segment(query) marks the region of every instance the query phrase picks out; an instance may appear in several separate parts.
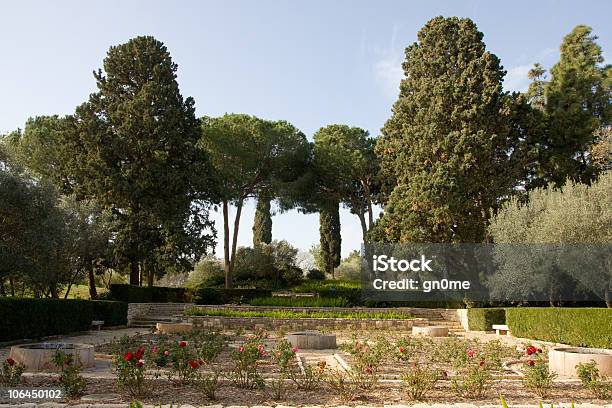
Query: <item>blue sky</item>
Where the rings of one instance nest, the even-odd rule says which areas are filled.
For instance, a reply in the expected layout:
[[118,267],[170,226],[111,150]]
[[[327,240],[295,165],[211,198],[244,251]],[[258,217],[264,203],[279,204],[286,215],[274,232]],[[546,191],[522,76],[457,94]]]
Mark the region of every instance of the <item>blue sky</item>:
[[[92,71],[100,66],[109,46],[121,43],[136,35],[152,35],[165,43],[179,67],[178,78],[183,95],[195,97],[198,115],[221,115],[226,112],[247,113],[270,119],[285,119],[297,126],[311,138],[316,129],[331,123],[344,123],[365,128],[376,136],[387,118],[397,94],[404,48],[415,40],[417,31],[431,18],[437,15],[471,17],[483,33],[488,49],[499,57],[508,73],[504,87],[513,90],[525,90],[528,84],[526,74],[533,63],[540,62],[548,69],[558,58],[558,49],[563,36],[578,24],[592,25],[609,63],[612,5],[610,1],[433,1],[245,1],[110,1],[98,2],[72,1],[36,2],[20,0],[5,2],[0,9],[0,133],[22,127],[29,116],[70,113],[96,89]],[[318,241],[318,215],[300,215],[294,211],[274,217],[273,235],[275,239],[285,239],[305,250]],[[343,256],[360,245],[361,234],[357,218],[344,211],[342,215]],[[239,240],[241,244],[250,244],[253,209],[252,202],[245,210]]]

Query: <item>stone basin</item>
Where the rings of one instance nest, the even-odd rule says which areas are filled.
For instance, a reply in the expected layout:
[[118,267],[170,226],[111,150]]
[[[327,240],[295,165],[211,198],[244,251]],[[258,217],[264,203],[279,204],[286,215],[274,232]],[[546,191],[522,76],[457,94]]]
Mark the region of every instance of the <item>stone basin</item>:
[[295,347],[299,349],[312,349],[316,350],[331,349],[337,348],[336,341],[336,334],[324,334],[317,332],[297,332],[295,333],[291,333],[287,335],[287,340]]
[[412,326],[412,334],[416,336],[439,337],[447,337],[449,332],[447,326]]
[[549,353],[549,366],[550,370],[556,372],[560,378],[578,378],[575,367],[578,363],[587,363],[592,360],[596,362],[600,373],[601,374],[609,377],[612,376],[612,350],[606,349],[571,347],[559,347],[552,349]]
[[17,363],[25,366],[25,370],[34,372],[41,371],[58,371],[52,360],[53,356],[58,349],[67,354],[73,355],[75,360],[81,367],[86,368],[94,367],[95,363],[95,359],[94,346],[89,344],[67,343],[32,343],[12,346],[9,355]]
[[156,328],[159,333],[172,334],[180,334],[190,332],[193,330],[193,323],[177,323],[159,322],[156,324]]

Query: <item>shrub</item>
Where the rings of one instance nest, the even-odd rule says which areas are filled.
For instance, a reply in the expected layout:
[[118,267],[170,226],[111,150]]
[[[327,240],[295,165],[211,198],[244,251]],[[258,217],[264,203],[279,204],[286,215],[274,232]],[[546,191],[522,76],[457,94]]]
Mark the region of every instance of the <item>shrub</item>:
[[470,348],[464,352],[464,358],[460,359],[455,362],[458,368],[456,375],[451,381],[456,393],[461,397],[474,399],[483,397],[485,393],[492,386],[494,378],[493,373],[495,366],[486,360],[486,354]]
[[169,302],[176,303],[181,303],[190,301],[190,293],[185,288],[151,287],[123,284],[111,284],[109,294],[109,299],[131,303],[151,303],[149,302],[165,303]]
[[146,353],[145,349],[142,345],[135,352],[129,351],[123,354],[116,354],[114,358],[114,368],[117,374],[117,382],[120,388],[128,393],[131,397],[144,397],[150,394],[152,387],[152,383],[147,379],[146,374],[147,365],[148,361],[144,358]]
[[469,326],[469,330],[480,331],[489,331],[492,329],[492,325],[497,324],[506,324],[506,318],[505,309],[501,308],[468,308],[467,311]]
[[128,305],[126,302],[112,301],[93,301],[93,316],[92,320],[103,320],[105,326],[119,326],[127,324],[127,315]]
[[529,359],[525,363],[525,372],[523,380],[524,385],[538,396],[538,397],[543,398],[547,396],[550,389],[553,385],[553,382],[557,375],[550,372],[547,361],[542,356],[542,350],[538,349],[533,346],[529,346],[524,350]]
[[114,302],[109,302],[69,299],[42,299],[5,297],[0,299],[0,313],[3,317],[0,321],[0,341],[20,339],[35,339],[47,336],[56,335],[89,330],[91,326],[91,321],[98,318],[105,321],[105,324],[125,324],[127,317],[127,305]]
[[341,297],[337,298],[326,298],[304,297],[297,297],[295,298],[287,296],[272,296],[274,297],[258,298],[253,299],[249,302],[251,306],[267,306],[290,307],[348,307],[349,303],[347,299]]
[[240,304],[247,303],[255,298],[264,297],[271,297],[273,291],[266,289],[246,289],[238,288],[230,289],[206,287],[197,289],[193,292],[193,299],[194,303],[204,305],[235,304]]
[[596,361],[591,360],[589,363],[581,363],[576,366],[577,373],[584,387],[591,391],[597,398],[605,400],[612,398],[612,384],[607,383],[608,378],[600,374]]
[[443,375],[441,370],[430,367],[426,364],[422,364],[417,362],[413,362],[408,370],[405,371],[402,375],[402,379],[406,393],[411,400],[423,400],[428,392],[432,390],[437,382]]
[[310,269],[306,276],[307,279],[315,281],[322,281],[326,279],[325,273],[318,269]]
[[275,350],[272,353],[272,359],[279,369],[279,377],[272,380],[271,385],[274,393],[273,397],[278,400],[282,399],[285,394],[285,381],[290,375],[290,370],[295,363],[297,348],[293,348],[291,344],[286,340],[282,340],[277,343]]
[[265,317],[281,319],[288,318],[294,319],[305,318],[344,318],[367,319],[409,319],[413,318],[412,314],[396,312],[363,312],[341,311],[319,311],[301,312],[286,310],[256,311],[243,311],[227,309],[200,309],[196,307],[184,311],[188,316],[213,316],[236,317]]
[[298,389],[310,391],[318,388],[322,379],[324,371],[325,371],[326,363],[325,361],[320,361],[313,366],[303,361],[303,367],[304,371],[299,370],[295,370],[291,371],[291,379],[296,385]]
[[259,364],[259,360],[267,355],[267,353],[263,344],[258,337],[253,337],[231,352],[231,359],[233,364],[233,368],[228,374],[229,379],[239,388],[250,389],[262,389],[266,386],[263,378],[258,371]]
[[222,264],[217,259],[211,258],[205,258],[196,264],[193,271],[189,273],[186,285],[190,288],[207,287],[222,285],[224,284],[225,280],[224,270]]
[[170,363],[170,369],[169,378],[175,377],[178,383],[179,384],[189,384],[197,375],[197,370],[203,362],[197,355],[196,351],[188,341],[182,340],[174,343],[169,351]]
[[67,398],[73,399],[83,395],[86,387],[86,380],[80,375],[81,369],[79,361],[75,361],[73,355],[64,353],[62,350],[57,350],[53,356],[53,362],[56,367],[60,369],[59,384]]
[[609,327],[609,323],[612,319],[612,309],[600,308],[506,308],[506,322],[515,337],[528,338],[583,347],[604,348],[612,348],[612,330],[602,330],[603,327]]
[[9,356],[2,364],[0,371],[0,386],[7,387],[14,387],[18,385],[21,381],[21,377],[23,373],[25,366],[18,364]]

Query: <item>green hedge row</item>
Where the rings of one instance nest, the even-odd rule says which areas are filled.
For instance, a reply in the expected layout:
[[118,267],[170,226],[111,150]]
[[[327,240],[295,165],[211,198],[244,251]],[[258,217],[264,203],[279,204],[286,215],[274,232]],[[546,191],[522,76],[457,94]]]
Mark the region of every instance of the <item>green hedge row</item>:
[[185,303],[191,301],[191,292],[184,288],[156,287],[141,286],[125,284],[112,284],[109,291],[108,299],[131,303],[149,303],[153,302],[158,303]]
[[467,310],[469,329],[476,331],[491,331],[494,324],[506,324],[506,316],[505,309],[501,308],[469,308]]
[[612,308],[559,308],[506,308],[506,320],[513,336],[585,347],[604,348],[612,349]]
[[68,299],[42,299],[5,297],[0,299],[0,341],[5,341],[19,339],[35,339],[47,336],[90,330],[92,320],[104,320],[106,326],[117,325],[125,325],[127,321],[127,304],[122,302],[97,301]]
[[230,289],[205,287],[207,288],[200,288],[193,291],[193,302],[197,304],[206,305],[235,304],[247,304],[253,299],[258,298],[271,297],[273,291],[265,289],[244,289],[238,288]]

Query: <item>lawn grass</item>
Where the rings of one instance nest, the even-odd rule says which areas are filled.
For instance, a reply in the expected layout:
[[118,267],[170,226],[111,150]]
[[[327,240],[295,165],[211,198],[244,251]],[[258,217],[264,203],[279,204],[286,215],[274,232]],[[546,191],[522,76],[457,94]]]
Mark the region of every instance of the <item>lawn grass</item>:
[[243,311],[227,309],[210,309],[192,308],[185,311],[185,314],[189,316],[208,316],[231,317],[264,317],[280,319],[326,318],[370,319],[412,319],[414,316],[408,313],[392,312],[361,312],[339,311],[323,311],[299,312],[282,310],[266,311]]

